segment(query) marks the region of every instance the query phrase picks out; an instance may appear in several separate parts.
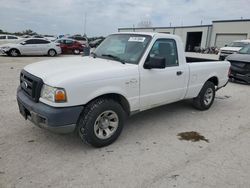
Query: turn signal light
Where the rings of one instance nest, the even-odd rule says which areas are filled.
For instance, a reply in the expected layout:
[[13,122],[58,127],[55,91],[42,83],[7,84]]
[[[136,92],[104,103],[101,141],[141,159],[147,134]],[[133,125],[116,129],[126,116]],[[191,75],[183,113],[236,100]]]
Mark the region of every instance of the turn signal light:
[[56,89],[55,96],[55,102],[66,102],[66,100],[67,100],[65,91],[62,89],[58,89],[57,91]]

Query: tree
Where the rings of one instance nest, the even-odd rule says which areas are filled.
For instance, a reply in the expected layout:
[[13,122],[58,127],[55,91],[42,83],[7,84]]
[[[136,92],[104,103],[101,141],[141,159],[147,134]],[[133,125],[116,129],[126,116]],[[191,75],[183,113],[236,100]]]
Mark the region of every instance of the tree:
[[28,29],[24,31],[21,33],[24,35],[36,35],[38,34],[30,29]]

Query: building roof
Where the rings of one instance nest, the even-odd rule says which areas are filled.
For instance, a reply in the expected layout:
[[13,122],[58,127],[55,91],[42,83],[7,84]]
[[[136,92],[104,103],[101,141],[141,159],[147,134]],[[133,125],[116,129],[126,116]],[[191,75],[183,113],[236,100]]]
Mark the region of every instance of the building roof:
[[222,22],[249,22],[250,20],[250,19],[238,19],[234,20],[218,20],[212,21],[213,23]]
[[128,28],[118,28],[118,30],[123,29],[130,29],[128,30],[135,29],[168,29],[183,28],[198,27],[209,27],[213,25],[195,25],[193,26],[183,26],[169,27],[136,27],[132,28],[134,27]]
[[[165,27],[136,27],[132,28],[134,27],[122,28],[118,28],[118,30],[124,30],[128,29],[126,30],[141,29],[153,29],[151,30],[158,29],[168,29],[183,28],[188,28],[203,27],[212,27],[212,24],[210,25],[201,25],[185,26],[181,26]],[[217,20],[211,22],[213,23],[226,22],[250,22],[250,19],[237,19],[235,20]]]

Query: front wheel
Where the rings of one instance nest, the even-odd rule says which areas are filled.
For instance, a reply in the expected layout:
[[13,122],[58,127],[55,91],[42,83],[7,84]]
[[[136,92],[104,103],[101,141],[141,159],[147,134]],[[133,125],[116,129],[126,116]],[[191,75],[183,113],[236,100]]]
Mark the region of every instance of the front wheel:
[[19,56],[19,51],[16,49],[12,49],[9,51],[9,55],[13,57],[15,57]]
[[84,111],[80,117],[78,125],[78,133],[81,139],[85,142],[95,147],[101,147],[106,146],[114,142],[119,136],[122,130],[125,118],[125,113],[123,109],[119,103],[111,99],[99,98],[87,105]]
[[193,103],[194,107],[200,110],[206,110],[210,108],[214,101],[215,95],[215,86],[213,82],[207,81],[202,88],[199,94],[196,98],[193,99]]

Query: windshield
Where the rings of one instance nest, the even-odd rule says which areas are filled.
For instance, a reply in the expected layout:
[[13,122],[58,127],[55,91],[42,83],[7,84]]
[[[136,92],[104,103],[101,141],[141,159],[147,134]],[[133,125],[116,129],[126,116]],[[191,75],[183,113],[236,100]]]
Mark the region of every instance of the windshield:
[[242,42],[233,42],[231,43],[227,46],[232,47],[246,47],[244,46],[248,45],[248,43]]
[[246,46],[239,51],[240,54],[250,54],[250,44]]
[[115,57],[118,59],[118,58],[122,61],[126,63],[138,64],[139,60],[140,59],[148,44],[151,39],[151,37],[147,35],[127,34],[115,34],[107,37],[100,45],[95,51],[96,58],[97,57],[115,59],[111,57]]

